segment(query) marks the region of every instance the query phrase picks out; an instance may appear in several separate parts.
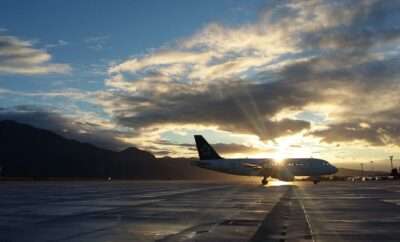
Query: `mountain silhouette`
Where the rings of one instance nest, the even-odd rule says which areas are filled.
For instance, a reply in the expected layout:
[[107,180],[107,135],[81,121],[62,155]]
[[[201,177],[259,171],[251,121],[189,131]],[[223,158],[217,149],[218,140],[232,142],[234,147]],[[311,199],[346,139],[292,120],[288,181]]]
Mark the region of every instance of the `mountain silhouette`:
[[214,180],[229,179],[238,179],[238,177],[205,170],[189,165],[193,159],[164,157],[166,158],[157,158],[149,152],[134,147],[130,147],[119,152],[100,148],[88,143],[84,143],[74,140],[65,138],[48,130],[41,129],[28,125],[9,120],[0,121],[0,163],[2,176],[7,177],[54,178],[58,177],[71,178],[101,178],[110,177],[120,179],[210,179]]

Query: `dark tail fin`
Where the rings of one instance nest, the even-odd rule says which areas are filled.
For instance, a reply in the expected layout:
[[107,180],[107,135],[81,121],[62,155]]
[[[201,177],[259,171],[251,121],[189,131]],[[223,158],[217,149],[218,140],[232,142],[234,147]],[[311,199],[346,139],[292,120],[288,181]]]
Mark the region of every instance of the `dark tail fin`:
[[197,149],[199,156],[200,160],[205,160],[222,159],[214,149],[208,143],[201,135],[194,135],[195,140]]

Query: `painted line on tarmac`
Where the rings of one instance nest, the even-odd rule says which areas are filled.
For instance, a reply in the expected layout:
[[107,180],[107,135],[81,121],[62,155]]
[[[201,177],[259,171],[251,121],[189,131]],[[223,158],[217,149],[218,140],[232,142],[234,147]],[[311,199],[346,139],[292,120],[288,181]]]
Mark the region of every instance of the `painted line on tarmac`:
[[277,241],[284,242],[288,240],[291,241],[314,241],[314,240],[310,223],[304,207],[294,193],[294,187],[291,187],[282,197],[280,200],[267,215],[250,241],[251,242],[260,242]]
[[221,189],[229,187],[227,186],[219,186],[217,187],[198,188],[194,189],[185,189],[181,190],[165,191],[157,192],[141,194],[139,195],[134,195],[128,197],[130,198],[154,198],[168,196],[185,194],[186,193],[191,193],[205,191]]
[[310,234],[312,241],[315,242],[315,240],[313,236],[314,232],[311,225],[310,220],[310,218],[304,205],[300,198],[298,196],[297,192],[295,192],[296,198],[296,199],[301,207],[303,211],[303,213],[305,217]]

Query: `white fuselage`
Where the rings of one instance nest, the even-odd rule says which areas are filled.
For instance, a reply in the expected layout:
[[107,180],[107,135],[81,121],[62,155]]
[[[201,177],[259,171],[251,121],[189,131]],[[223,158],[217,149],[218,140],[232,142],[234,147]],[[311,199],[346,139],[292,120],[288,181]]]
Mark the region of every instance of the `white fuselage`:
[[272,159],[227,159],[205,160],[201,160],[194,162],[195,165],[203,168],[226,173],[238,175],[251,176],[260,176],[277,178],[283,180],[292,180],[294,176],[317,176],[333,174],[337,172],[337,168],[330,164],[326,161],[321,159],[307,158],[297,158],[293,159],[287,159],[277,162]]

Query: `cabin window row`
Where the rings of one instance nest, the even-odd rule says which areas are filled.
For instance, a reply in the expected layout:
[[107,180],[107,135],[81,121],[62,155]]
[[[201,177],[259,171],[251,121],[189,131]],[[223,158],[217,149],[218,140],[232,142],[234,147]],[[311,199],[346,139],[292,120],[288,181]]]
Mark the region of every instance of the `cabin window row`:
[[304,166],[305,164],[301,162],[288,162],[287,165],[290,166]]

